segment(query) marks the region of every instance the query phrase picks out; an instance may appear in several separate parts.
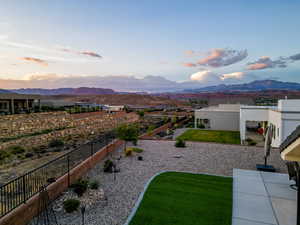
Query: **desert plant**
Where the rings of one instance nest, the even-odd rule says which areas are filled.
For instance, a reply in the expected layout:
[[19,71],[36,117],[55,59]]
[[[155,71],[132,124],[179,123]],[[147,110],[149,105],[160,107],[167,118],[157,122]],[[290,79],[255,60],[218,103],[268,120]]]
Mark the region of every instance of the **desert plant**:
[[125,151],[125,156],[131,156],[133,151],[132,148],[126,148]]
[[34,156],[34,154],[30,152],[29,152],[25,154],[25,158],[30,158]]
[[99,188],[99,182],[95,180],[94,180],[90,182],[89,181],[89,185],[90,189],[93,189],[94,190]]
[[13,154],[21,154],[25,152],[25,149],[21,146],[17,145],[15,146],[11,146],[7,148],[7,151],[11,152]]
[[58,139],[54,139],[50,141],[48,145],[50,148],[59,147],[60,147],[64,146],[64,142],[62,140]]
[[80,203],[80,201],[76,199],[67,199],[69,200],[65,200],[63,203],[63,207],[66,212],[69,213],[76,211],[79,207]]
[[140,118],[143,118],[145,113],[143,110],[141,110],[136,113],[138,114]]
[[89,184],[88,180],[81,179],[77,180],[73,185],[72,183],[71,187],[75,193],[79,196],[82,196],[84,194],[88,187],[88,182]]
[[108,159],[108,161],[107,159],[104,163],[103,171],[106,172],[113,172],[113,167],[115,166],[113,162],[112,161]]
[[177,139],[175,145],[175,147],[182,147],[180,148],[186,147],[185,141],[181,139]]
[[5,159],[6,158],[10,157],[10,155],[7,151],[3,150],[0,150],[0,161]]

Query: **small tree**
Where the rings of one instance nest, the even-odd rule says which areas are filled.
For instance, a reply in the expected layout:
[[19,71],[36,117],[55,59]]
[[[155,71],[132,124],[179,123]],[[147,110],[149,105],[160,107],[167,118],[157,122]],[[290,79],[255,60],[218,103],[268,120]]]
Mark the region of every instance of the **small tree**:
[[136,113],[138,114],[140,118],[143,118],[145,113],[143,110],[141,110]]
[[124,150],[125,152],[127,144],[128,141],[135,142],[138,140],[139,130],[138,126],[134,124],[124,124],[120,126],[119,126],[116,131],[117,131],[117,137],[120,139],[125,141]]

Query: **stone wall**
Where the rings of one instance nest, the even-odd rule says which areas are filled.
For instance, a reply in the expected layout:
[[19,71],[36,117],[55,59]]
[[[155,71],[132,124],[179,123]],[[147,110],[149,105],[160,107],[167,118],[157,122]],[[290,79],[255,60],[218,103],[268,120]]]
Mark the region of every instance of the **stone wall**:
[[87,115],[79,119],[74,118],[72,115],[64,112],[59,112],[55,113],[43,113],[23,115],[4,116],[8,119],[2,124],[0,121],[0,130],[5,128],[5,131],[0,131],[2,136],[0,137],[14,137],[19,135],[30,134],[48,129],[53,129],[64,128],[61,130],[54,130],[48,133],[32,136],[28,136],[5,142],[0,144],[0,150],[13,145],[21,145],[26,148],[45,146],[53,139],[62,139],[67,143],[71,143],[85,141],[91,137],[107,130],[110,130],[124,123],[131,123],[139,120],[138,116],[134,113],[126,113],[124,112],[115,114],[103,113],[99,112],[99,114]]

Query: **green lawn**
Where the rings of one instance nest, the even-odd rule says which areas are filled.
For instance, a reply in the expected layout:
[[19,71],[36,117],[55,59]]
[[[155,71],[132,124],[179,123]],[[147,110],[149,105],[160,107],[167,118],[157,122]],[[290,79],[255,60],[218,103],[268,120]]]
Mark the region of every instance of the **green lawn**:
[[224,143],[229,144],[240,144],[240,132],[236,131],[227,131],[209,130],[205,130],[191,129],[189,130],[188,130],[178,137],[176,138],[182,139],[188,141],[210,142]]
[[158,176],[151,182],[137,211],[130,224],[131,225],[231,225],[232,215],[232,178],[227,178],[214,176],[174,172],[167,172]]

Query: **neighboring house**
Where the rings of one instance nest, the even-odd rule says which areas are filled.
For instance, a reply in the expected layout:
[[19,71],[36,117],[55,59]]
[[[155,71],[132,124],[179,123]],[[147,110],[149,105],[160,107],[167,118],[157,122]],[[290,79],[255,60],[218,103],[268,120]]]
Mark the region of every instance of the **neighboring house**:
[[281,143],[285,140],[300,123],[300,100],[291,100],[287,99],[285,100],[279,100],[277,106],[253,106],[224,104],[217,107],[211,107],[195,110],[195,127],[216,130],[235,130],[240,131],[241,142],[243,143],[246,138],[247,127],[259,124],[260,127],[265,128],[270,125],[273,130],[273,134],[272,147],[279,147]]
[[202,128],[214,130],[222,130],[239,131],[240,104],[221,104],[219,105],[201,109],[195,110],[195,128]]
[[35,106],[41,107],[40,106],[40,96],[38,95],[27,95],[11,93],[7,93],[3,94],[0,94],[0,113],[5,114],[11,114],[28,112],[33,111]]
[[110,105],[104,105],[105,108],[104,109],[110,112],[112,112],[123,111],[125,107],[123,106],[125,105],[118,105],[120,106],[114,105],[116,106]]
[[252,106],[241,106],[240,113],[240,133],[242,141],[246,139],[246,125],[247,121],[257,121],[262,123],[263,127],[271,126],[273,130],[273,134],[272,147],[279,147],[283,142],[296,128],[300,123],[300,100],[289,100],[279,100],[278,105],[274,107]]

